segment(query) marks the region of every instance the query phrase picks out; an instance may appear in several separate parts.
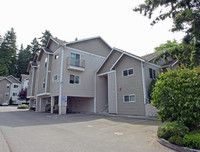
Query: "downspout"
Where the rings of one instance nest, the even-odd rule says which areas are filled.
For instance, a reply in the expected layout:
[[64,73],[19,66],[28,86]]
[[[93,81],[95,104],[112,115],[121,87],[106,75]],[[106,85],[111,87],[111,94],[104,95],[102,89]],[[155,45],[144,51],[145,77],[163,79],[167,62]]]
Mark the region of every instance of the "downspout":
[[61,104],[62,100],[62,91],[63,77],[63,67],[64,53],[64,49],[62,45],[61,47],[62,51],[61,60],[60,73],[60,77],[59,92],[59,115],[61,115],[62,114],[61,110],[62,102]]
[[47,64],[47,65],[46,69],[47,67],[46,72],[45,87],[45,94],[47,91],[47,85],[48,79],[48,75],[49,61],[49,55],[48,53]]
[[94,86],[95,93],[94,102],[94,113],[98,112],[95,110],[97,109],[96,104],[97,106],[96,102],[97,92],[96,93],[97,89],[96,87],[98,86],[96,86],[97,82],[96,83],[97,79],[96,76],[97,78],[97,70],[95,73]]
[[32,79],[31,94],[32,97],[33,95],[33,86],[34,82],[33,84],[34,76],[34,72],[35,68],[33,68]]
[[144,104],[146,104],[146,88],[145,83],[144,70],[144,63],[142,61],[141,63],[142,77],[143,88],[144,98]]

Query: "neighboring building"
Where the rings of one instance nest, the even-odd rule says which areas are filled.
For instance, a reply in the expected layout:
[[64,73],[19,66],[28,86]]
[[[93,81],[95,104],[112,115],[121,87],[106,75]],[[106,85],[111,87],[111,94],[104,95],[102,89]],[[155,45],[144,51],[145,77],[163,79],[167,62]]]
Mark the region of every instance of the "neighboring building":
[[158,72],[161,68],[165,68],[166,64],[163,60],[155,64],[152,60],[156,57],[156,53],[142,57],[137,56],[116,48],[112,48],[100,37],[91,38],[69,42],[62,41],[56,38],[51,37],[46,47],[39,52],[29,64],[27,70],[29,73],[29,77],[28,96],[30,100],[30,106],[36,103],[36,111],[44,111],[50,101],[51,105],[51,113],[57,110],[59,114],[66,114],[66,112],[81,112],[104,113],[124,114],[135,115],[154,115],[152,112],[154,107],[149,105],[148,96],[147,94],[149,85],[152,80],[156,78]]
[[4,77],[0,77],[0,105],[4,103],[9,103],[10,98],[12,98],[13,104],[18,104],[19,100],[18,99],[18,94],[21,89],[21,82],[16,78],[11,75],[10,76]]
[[20,79],[22,87],[21,88],[25,89],[23,90],[28,89],[29,77],[29,75],[23,74],[21,74],[21,78]]

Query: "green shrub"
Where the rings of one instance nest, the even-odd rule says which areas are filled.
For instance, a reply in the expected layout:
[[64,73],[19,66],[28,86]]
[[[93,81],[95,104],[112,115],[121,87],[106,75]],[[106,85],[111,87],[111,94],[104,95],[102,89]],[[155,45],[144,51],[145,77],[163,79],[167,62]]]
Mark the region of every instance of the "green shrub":
[[190,134],[186,134],[183,139],[183,142],[184,146],[194,149],[200,149],[200,133],[195,134],[191,133]]
[[153,79],[150,84],[149,87],[148,91],[149,103],[151,103],[152,97],[151,98],[153,90],[153,89],[155,86],[156,81],[157,80]]
[[18,105],[18,107],[16,108],[21,109],[28,109],[28,105],[22,104],[23,105]]
[[182,137],[189,132],[189,128],[184,125],[184,124],[180,122],[176,122],[177,121],[173,122],[169,122],[165,125],[158,128],[157,134],[159,138],[163,138],[167,140],[171,137],[175,136],[179,136]]
[[12,105],[13,104],[12,97],[11,97],[9,101],[9,105]]
[[163,73],[159,74],[159,75],[152,93],[152,99],[151,101],[154,106],[159,110],[158,114],[158,118],[162,120],[162,122],[165,122],[180,121],[190,128],[197,127],[200,123],[200,72],[200,68],[196,68],[192,70],[184,68],[185,69],[178,69],[173,71],[169,70],[165,73]]
[[180,146],[183,146],[183,137],[179,136],[174,136],[170,137],[168,141],[173,144]]

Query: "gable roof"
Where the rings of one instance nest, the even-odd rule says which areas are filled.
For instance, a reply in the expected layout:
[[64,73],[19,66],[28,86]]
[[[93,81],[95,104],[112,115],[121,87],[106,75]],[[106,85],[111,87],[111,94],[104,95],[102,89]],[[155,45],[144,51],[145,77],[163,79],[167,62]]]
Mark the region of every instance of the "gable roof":
[[8,79],[14,83],[21,83],[18,79],[11,75],[10,75],[6,77]]
[[73,41],[66,43],[66,46],[72,44],[78,43],[86,41],[94,40],[95,39],[99,39],[105,43],[111,50],[113,48],[103,39],[99,36],[95,36],[97,37],[92,37],[78,40]]
[[4,78],[0,79],[0,82],[4,80],[9,81],[7,82],[14,83],[6,77],[2,77]]

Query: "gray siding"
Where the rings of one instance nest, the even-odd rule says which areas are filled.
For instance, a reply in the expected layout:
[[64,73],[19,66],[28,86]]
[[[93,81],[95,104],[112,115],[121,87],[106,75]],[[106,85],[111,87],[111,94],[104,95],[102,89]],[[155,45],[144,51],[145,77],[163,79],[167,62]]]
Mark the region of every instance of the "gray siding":
[[[117,91],[118,107],[118,113],[121,114],[141,115],[145,115],[144,97],[143,90],[142,76],[141,61],[134,59],[125,55],[122,58],[118,63],[116,67],[117,83],[117,87],[118,87]],[[128,95],[129,94],[135,94],[136,96],[136,102],[126,103],[124,103],[123,98],[124,95]],[[127,77],[122,76],[122,71],[129,68],[133,68],[134,70],[134,75],[126,76]]]
[[[0,80],[0,103],[1,105],[4,101],[8,101],[9,100],[10,92],[11,84],[8,80],[4,79],[2,80]],[[10,84],[10,87],[8,88],[7,89],[7,84]],[[9,93],[7,97],[5,94],[5,93]]]
[[81,50],[91,53],[102,56],[106,57],[109,53],[111,51],[110,47],[105,44],[101,39],[97,38],[98,39],[94,39],[80,42],[71,44],[69,44],[66,46]]

